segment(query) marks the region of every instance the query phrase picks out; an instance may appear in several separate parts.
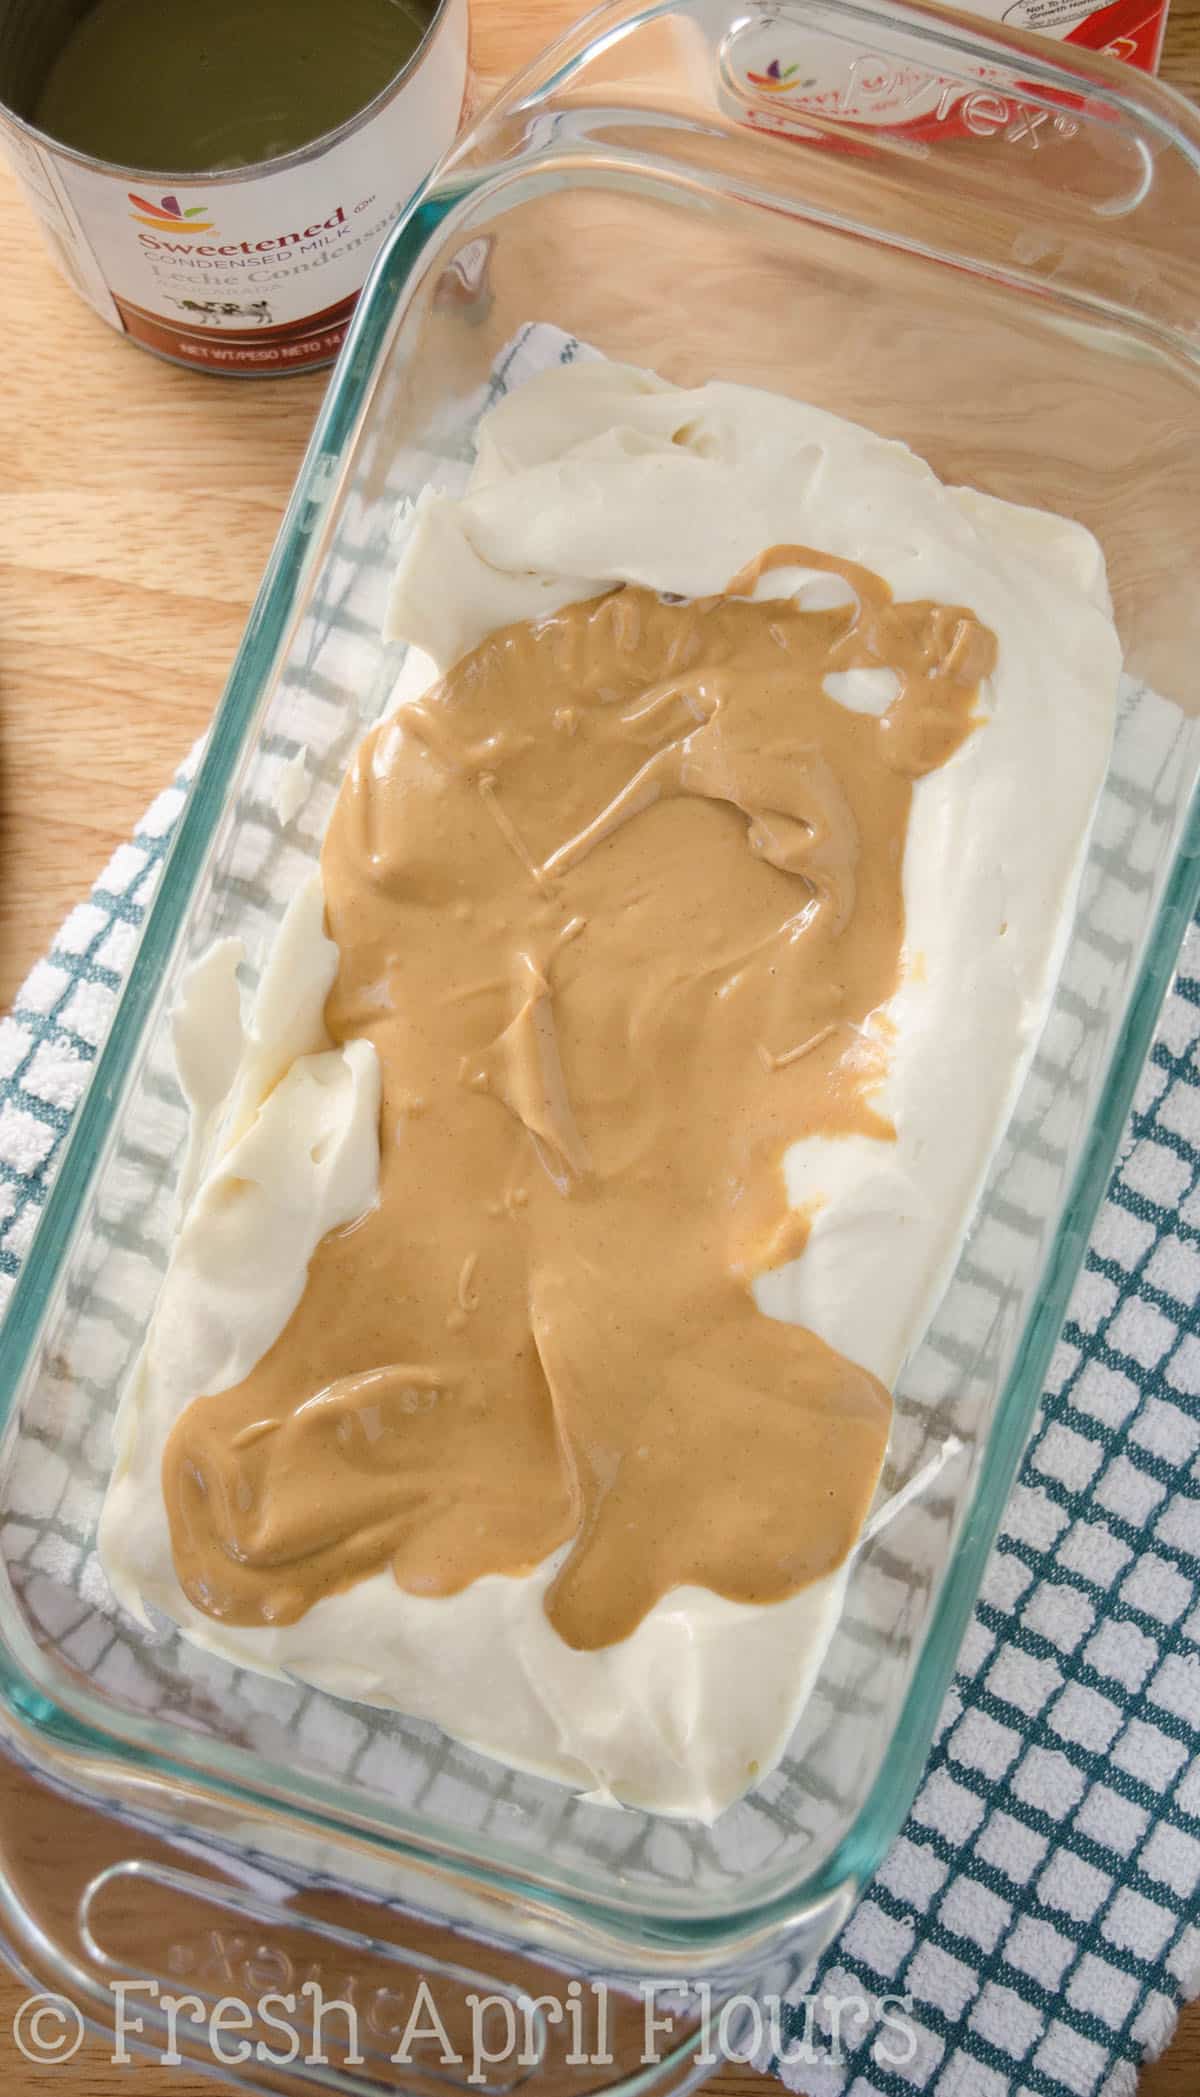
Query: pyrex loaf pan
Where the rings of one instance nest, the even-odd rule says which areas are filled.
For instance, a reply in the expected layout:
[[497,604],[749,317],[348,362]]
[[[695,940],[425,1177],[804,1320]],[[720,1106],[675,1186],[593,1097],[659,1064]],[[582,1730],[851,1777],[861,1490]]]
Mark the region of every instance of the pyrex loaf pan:
[[[9,1739],[36,1767],[166,1836],[199,1831],[229,1856],[279,1857],[598,1969],[731,1977],[756,1971],[781,1945],[811,1955],[845,1914],[909,1804],[1182,932],[1196,900],[1200,522],[1195,496],[1200,318],[1200,126],[1178,98],[1141,76],[916,5],[681,3],[606,7],[546,55],[478,124],[386,242],[336,373],[147,924],[129,985],[0,1338],[0,1388],[7,1421],[0,1687]],[[807,398],[911,443],[944,477],[1082,519],[1104,545],[1127,666],[1119,730],[1054,1009],[945,1300],[900,1385],[885,1488],[892,1509],[855,1557],[844,1618],[782,1767],[710,1831],[583,1803],[453,1745],[435,1730],[231,1670],[160,1630],[150,1637],[114,1610],[93,1553],[116,1397],[143,1335],[167,1255],[186,1126],[166,1021],[184,970],[219,936],[244,940],[251,984],[295,882],[312,863],[349,752],[388,699],[401,656],[379,640],[398,520],[425,483],[459,473],[501,353],[535,319],[685,383],[716,374]],[[279,771],[304,746],[308,799],[286,825],[275,809]]]

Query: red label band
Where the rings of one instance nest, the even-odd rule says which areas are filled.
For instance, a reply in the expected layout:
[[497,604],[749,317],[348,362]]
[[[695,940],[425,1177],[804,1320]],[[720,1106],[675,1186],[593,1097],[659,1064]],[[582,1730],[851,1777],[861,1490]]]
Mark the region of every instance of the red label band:
[[317,368],[328,363],[339,351],[358,294],[352,294],[315,314],[282,324],[271,324],[266,301],[181,300],[179,320],[171,319],[115,297],[123,328],[133,341],[170,358],[212,371],[226,370],[243,374]]

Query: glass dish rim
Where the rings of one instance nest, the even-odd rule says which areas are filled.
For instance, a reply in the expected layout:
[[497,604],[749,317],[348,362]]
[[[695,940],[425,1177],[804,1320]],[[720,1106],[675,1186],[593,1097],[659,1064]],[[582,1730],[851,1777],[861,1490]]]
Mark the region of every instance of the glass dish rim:
[[[280,1772],[256,1753],[206,1739],[202,1764],[185,1757],[194,1737],[175,1728],[176,1753],[163,1751],[164,1722],[108,1713],[88,1689],[50,1680],[33,1640],[0,1622],[0,1704],[19,1734],[38,1736],[84,1763],[131,1766],[140,1775],[278,1815],[302,1812],[306,1823],[469,1878],[476,1884],[605,1928],[626,1946],[644,1942],[684,1949],[785,1930],[831,1896],[870,1877],[911,1804],[987,1557],[1024,1449],[1046,1369],[1108,1180],[1116,1150],[1183,936],[1200,899],[1200,792],[1194,794],[1066,1200],[941,1581],[897,1720],[891,1755],[825,1862],[739,1904],[738,1894],[699,1910],[617,1899],[531,1877],[527,1857],[406,1813],[373,1807],[370,1826],[332,1782]],[[375,260],[316,421],[139,940],[133,962],[0,1330],[0,1435],[13,1430],[15,1405],[59,1282],[74,1225],[92,1186],[214,837],[239,760],[311,576],[339,483],[328,468],[355,440],[403,287],[451,212],[490,186],[504,166],[455,171],[464,147],[521,103],[532,81],[543,100],[581,70],[611,39],[678,11],[679,0],[630,9],[627,0],[607,0],[542,52],[491,104],[402,213]],[[1087,87],[1108,113],[1164,133],[1200,175],[1200,116],[1166,84],[1138,75],[1125,89],[1085,52],[1071,49],[1069,67],[1031,48],[1030,40],[921,0],[823,0],[821,5],[857,24],[904,21],[921,38],[959,56],[1015,61],[1035,92]]]

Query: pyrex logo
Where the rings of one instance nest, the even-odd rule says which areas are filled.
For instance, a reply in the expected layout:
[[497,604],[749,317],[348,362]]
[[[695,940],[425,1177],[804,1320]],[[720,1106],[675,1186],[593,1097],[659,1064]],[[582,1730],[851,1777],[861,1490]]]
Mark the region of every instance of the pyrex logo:
[[[721,54],[726,84],[742,105],[741,120],[757,130],[831,147],[856,145],[848,126],[901,132],[912,149],[924,153],[930,140],[966,135],[999,140],[1033,152],[1075,138],[1080,129],[1077,117],[1065,109],[1038,107],[1018,98],[1008,71],[978,61],[955,76],[936,74],[922,64],[852,46],[816,27],[808,29],[794,59],[781,49],[775,27],[754,20],[731,29]],[[1006,19],[1033,5],[1033,0],[1013,0]],[[1061,6],[1085,8],[1089,0],[1054,0]]]
[[183,207],[175,194],[164,195],[155,204],[133,192],[128,192],[129,201],[134,208],[129,215],[138,222],[156,231],[195,234],[214,230],[214,223],[207,218],[205,206]]

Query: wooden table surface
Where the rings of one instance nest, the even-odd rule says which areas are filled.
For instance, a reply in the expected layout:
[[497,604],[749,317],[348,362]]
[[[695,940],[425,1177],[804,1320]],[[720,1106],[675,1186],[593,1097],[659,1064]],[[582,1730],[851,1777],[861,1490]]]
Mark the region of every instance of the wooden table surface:
[[[221,689],[325,380],[324,374],[272,381],[221,382],[159,363],[124,344],[89,313],[53,272],[6,168],[0,168],[0,258],[6,366],[0,401],[0,1012],[57,927],[202,729]],[[473,0],[475,63],[485,84],[500,80],[581,10],[569,0]],[[55,2090],[62,2097],[112,2097],[121,2076],[99,2044],[88,2043],[69,2067],[33,2069],[15,2051],[12,2017],[25,1991],[16,1977],[0,1971],[0,2090]],[[1200,2087],[1199,2004],[1185,2017],[1168,2057],[1143,2074],[1140,2097],[1197,2097]],[[1162,75],[1200,95],[1200,0],[1174,0]],[[217,2085],[187,2072],[148,2065],[139,2074],[144,2097],[212,2097]],[[751,2071],[726,2069],[712,2079],[722,2097],[749,2097],[765,2086]],[[0,1764],[0,1818],[21,1813],[22,1779]]]

